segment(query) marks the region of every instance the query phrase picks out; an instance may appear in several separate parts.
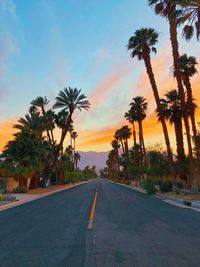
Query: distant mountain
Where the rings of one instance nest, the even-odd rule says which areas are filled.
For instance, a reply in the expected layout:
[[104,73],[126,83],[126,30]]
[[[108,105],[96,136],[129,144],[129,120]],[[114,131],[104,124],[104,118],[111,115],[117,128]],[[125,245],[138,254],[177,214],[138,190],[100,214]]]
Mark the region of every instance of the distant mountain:
[[94,165],[96,166],[96,170],[98,171],[106,166],[106,161],[108,156],[108,152],[101,152],[89,151],[87,152],[79,151],[77,152],[81,155],[81,159],[79,163],[78,162],[78,167],[81,169],[86,168],[84,167],[88,165],[92,167]]

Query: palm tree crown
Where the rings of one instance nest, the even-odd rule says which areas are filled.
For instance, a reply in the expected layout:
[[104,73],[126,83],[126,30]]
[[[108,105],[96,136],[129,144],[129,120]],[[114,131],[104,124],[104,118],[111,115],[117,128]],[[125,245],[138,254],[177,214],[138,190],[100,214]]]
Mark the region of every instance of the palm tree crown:
[[133,98],[133,102],[131,103],[130,104],[132,113],[135,114],[135,118],[138,120],[142,120],[145,119],[146,115],[146,112],[148,104],[147,103],[145,98],[140,96],[138,96]]
[[53,107],[54,109],[57,108],[62,108],[65,110],[69,110],[70,114],[72,114],[75,109],[83,110],[82,109],[88,110],[90,106],[90,104],[88,100],[86,100],[86,96],[83,94],[81,94],[81,89],[74,88],[68,87],[70,88],[65,88],[59,92],[58,96],[56,98],[56,102]]
[[31,102],[31,105],[34,107],[39,107],[43,110],[42,111],[44,115],[45,111],[44,109],[46,105],[47,106],[48,105],[50,101],[45,97],[47,96],[43,97],[40,96],[38,97]]
[[173,124],[177,119],[181,119],[182,117],[182,113],[180,99],[178,92],[174,89],[175,90],[168,91],[165,95],[165,99],[161,99],[162,111],[164,115],[165,118],[168,119],[171,124]]
[[186,75],[190,77],[191,77],[197,73],[197,70],[195,66],[198,64],[196,58],[192,56],[189,56],[189,58],[186,54],[182,54],[184,55],[180,56],[179,62],[180,66],[180,69],[184,78],[185,74]]
[[193,36],[196,29],[196,34],[197,40],[199,40],[200,34],[200,0],[185,0],[183,1],[178,1],[177,0],[178,4],[179,15],[178,22],[186,25],[184,26],[183,31],[183,36],[184,36],[186,40],[190,40]]
[[140,30],[136,30],[133,36],[129,39],[128,46],[128,50],[132,50],[131,55],[133,57],[137,56],[139,60],[142,60],[143,59],[145,54],[148,53],[148,55],[151,51],[155,53],[156,53],[156,50],[155,45],[158,41],[158,33],[152,28],[141,28]]

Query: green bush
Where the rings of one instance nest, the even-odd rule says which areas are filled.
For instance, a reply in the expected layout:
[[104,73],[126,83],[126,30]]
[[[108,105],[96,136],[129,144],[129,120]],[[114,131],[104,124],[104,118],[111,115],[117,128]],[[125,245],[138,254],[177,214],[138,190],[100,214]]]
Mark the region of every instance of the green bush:
[[16,187],[13,191],[15,193],[27,193],[28,192],[28,188],[25,186],[20,186]]
[[64,184],[71,183],[75,183],[81,181],[83,176],[81,172],[65,172],[64,177]]
[[172,191],[172,182],[170,181],[167,181],[163,182],[160,186],[160,191],[163,192],[168,192]]
[[148,195],[155,194],[156,190],[154,186],[154,182],[152,180],[148,179],[146,179],[145,181],[144,179],[143,186],[146,191]]
[[160,186],[161,184],[161,180],[155,180],[154,183],[154,185]]
[[180,181],[178,181],[176,185],[177,185],[178,189],[183,189],[183,183]]
[[4,196],[1,192],[0,194],[0,201],[3,201],[4,200]]

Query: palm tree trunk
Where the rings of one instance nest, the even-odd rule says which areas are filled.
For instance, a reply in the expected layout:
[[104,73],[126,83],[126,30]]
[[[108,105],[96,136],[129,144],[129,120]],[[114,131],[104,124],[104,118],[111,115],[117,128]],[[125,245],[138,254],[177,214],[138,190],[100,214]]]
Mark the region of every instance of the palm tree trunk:
[[143,133],[142,123],[139,119],[139,129],[141,138],[141,142],[144,158],[144,162],[146,166],[147,163],[146,151],[145,147]]
[[160,119],[162,126],[163,132],[167,150],[169,166],[170,170],[170,174],[173,180],[175,180],[175,171],[173,157],[171,149],[169,137],[167,128],[165,120],[162,112],[158,90],[155,80],[154,74],[152,68],[151,62],[150,53],[146,53],[144,56],[144,60],[147,72],[153,92],[157,107],[158,112],[160,117]]
[[75,143],[75,137],[74,140],[74,145],[73,158],[73,168],[75,171],[75,148],[76,150]]
[[54,143],[54,139],[53,130],[52,129],[50,130],[52,143]]
[[192,90],[190,80],[188,76],[186,75],[183,80],[185,86],[187,91],[187,96],[189,107],[189,111],[191,122],[192,128],[194,139],[195,146],[196,150],[196,155],[199,162],[200,158],[199,151],[198,149],[197,134],[195,118],[193,103]]
[[129,152],[128,143],[128,139],[125,139],[124,144],[125,148],[125,152],[127,160],[129,159]]
[[117,155],[117,171],[119,175],[119,169],[120,171],[119,166],[119,161],[118,163],[119,157],[119,149],[117,147],[116,151]]
[[133,131],[133,136],[134,146],[136,146],[136,142],[137,144],[136,140],[137,142],[136,137],[135,125],[133,121],[132,125]]
[[185,164],[185,153],[184,149],[183,136],[182,123],[181,118],[174,121],[175,132],[176,140],[177,151],[178,167],[178,172],[180,176],[181,179],[187,181],[186,167]]
[[193,181],[194,175],[193,171],[194,169],[193,159],[192,148],[190,133],[190,129],[187,114],[184,91],[182,83],[182,77],[179,64],[179,57],[180,59],[179,53],[177,35],[176,21],[175,12],[176,6],[174,5],[171,10],[169,17],[170,34],[170,38],[172,47],[172,51],[174,66],[176,74],[176,77],[178,89],[179,92],[181,105],[183,114],[183,118],[185,126],[187,140],[189,157],[190,173],[190,183]]
[[[49,131],[50,130],[46,130],[47,136],[50,143],[52,143],[53,139],[52,141]],[[42,107],[42,114],[45,115],[46,113],[44,108],[42,105],[41,109]]]
[[122,140],[120,140],[122,148],[123,154],[125,154],[125,150],[124,145]]
[[[142,160],[143,162],[143,153],[142,144],[142,140],[140,131],[140,129],[138,133],[139,137],[139,147]],[[138,122],[138,124],[139,124],[139,123]],[[139,128],[139,127],[138,126],[138,128]]]

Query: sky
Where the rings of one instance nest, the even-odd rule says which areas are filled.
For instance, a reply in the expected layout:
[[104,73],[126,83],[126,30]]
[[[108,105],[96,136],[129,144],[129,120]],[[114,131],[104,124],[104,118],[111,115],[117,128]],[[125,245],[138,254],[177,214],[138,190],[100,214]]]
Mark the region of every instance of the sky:
[[[59,91],[68,86],[82,89],[91,103],[91,107],[89,111],[76,112],[74,116],[74,125],[78,135],[77,144],[78,150],[87,151],[106,151],[110,149],[110,143],[117,128],[128,123],[124,119],[124,114],[128,109],[132,98],[139,95],[143,96],[147,99],[149,104],[147,118],[144,122],[144,132],[146,145],[150,146],[156,143],[164,143],[160,125],[157,121],[155,114],[155,103],[149,81],[144,68],[144,63],[130,57],[127,47],[128,40],[136,30],[142,27],[154,27],[159,34],[159,41],[157,45],[158,54],[152,57],[152,62],[161,97],[167,90],[176,88],[176,84],[170,71],[172,64],[171,49],[168,31],[168,24],[166,20],[154,14],[152,8],[148,6],[147,0],[134,1],[130,0],[49,0],[0,0],[0,23],[1,27],[0,36],[0,151],[16,131],[12,127],[19,117],[23,117],[28,111],[31,101],[38,96],[45,96],[50,100],[49,109],[53,104],[55,98]],[[194,39],[189,42],[184,41],[179,31],[180,52],[195,56],[200,59],[199,43]],[[199,75],[195,76],[192,81],[195,98],[197,105],[200,99],[199,84]],[[170,126],[170,138],[175,145],[173,128]],[[200,120],[200,112],[197,110],[197,121]],[[58,130],[55,135],[59,138]]]

